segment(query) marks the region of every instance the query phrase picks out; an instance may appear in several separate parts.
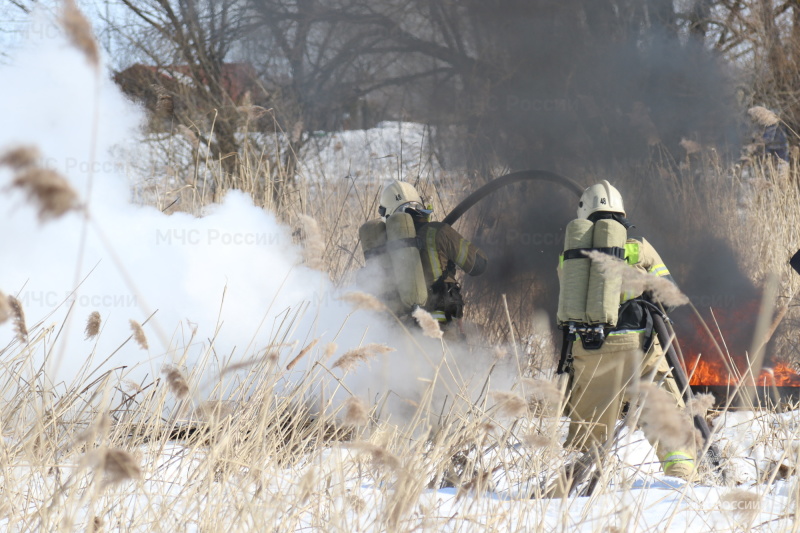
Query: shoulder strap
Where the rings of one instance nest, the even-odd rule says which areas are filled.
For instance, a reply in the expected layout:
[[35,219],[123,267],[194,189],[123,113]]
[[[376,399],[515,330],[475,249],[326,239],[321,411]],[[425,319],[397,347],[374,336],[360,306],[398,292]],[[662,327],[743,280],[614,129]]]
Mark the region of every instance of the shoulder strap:
[[624,248],[616,247],[608,247],[606,248],[582,248],[565,250],[563,254],[563,259],[566,260],[570,259],[587,258],[584,252],[595,251],[607,254],[622,260],[624,260],[626,256],[626,251]]
[[421,249],[421,245],[419,239],[416,237],[409,237],[411,238],[398,239],[387,242],[387,243],[365,251],[365,258],[371,258],[395,250],[410,247]]

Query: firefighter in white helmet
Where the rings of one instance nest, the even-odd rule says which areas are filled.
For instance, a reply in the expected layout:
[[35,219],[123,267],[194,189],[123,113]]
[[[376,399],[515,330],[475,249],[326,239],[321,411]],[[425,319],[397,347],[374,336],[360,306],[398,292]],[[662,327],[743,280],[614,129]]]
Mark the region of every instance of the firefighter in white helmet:
[[[385,223],[388,242],[383,246],[380,238],[370,237],[364,229],[370,227],[378,234],[382,229],[380,221],[371,221],[361,227],[362,245],[367,259],[392,254],[391,266],[386,268],[389,278],[395,283],[404,303],[399,310],[399,314],[410,314],[416,306],[422,307],[430,312],[447,331],[450,324],[457,323],[462,318],[464,305],[456,275],[457,268],[472,276],[482,274],[488,265],[487,257],[480,249],[465,239],[447,223],[429,221],[433,210],[426,207],[419,193],[410,183],[394,179],[384,187],[380,196],[379,213]],[[394,234],[397,219],[410,222],[406,229],[407,233],[398,238]],[[421,288],[416,293],[405,285],[416,284]],[[419,268],[419,276],[411,275],[415,268]]]
[[[589,270],[596,267],[586,257],[584,243],[579,250],[564,249],[559,265],[561,286],[559,304],[559,322],[565,330],[565,341],[572,340],[571,385],[568,407],[571,422],[566,444],[585,449],[604,444],[620,416],[627,388],[635,381],[653,376],[656,383],[660,381],[679,407],[683,407],[682,395],[672,376],[661,346],[652,326],[651,308],[646,301],[653,301],[650,294],[617,291],[604,302],[599,302],[597,294],[602,294],[589,284],[580,285],[580,268],[595,275],[603,270]],[[627,219],[622,197],[618,190],[604,179],[585,190],[578,205],[577,218],[568,227],[567,243],[571,236],[593,244],[587,248],[614,255],[640,271],[671,279],[669,271],[654,248],[644,238],[629,238],[627,230],[633,227]],[[666,474],[687,479],[695,469],[693,444],[670,450],[659,444],[656,450]],[[617,231],[616,246],[608,246],[608,232]],[[576,301],[585,302],[585,309],[572,305]],[[605,307],[608,317],[601,318]],[[578,281],[566,283],[566,279]]]

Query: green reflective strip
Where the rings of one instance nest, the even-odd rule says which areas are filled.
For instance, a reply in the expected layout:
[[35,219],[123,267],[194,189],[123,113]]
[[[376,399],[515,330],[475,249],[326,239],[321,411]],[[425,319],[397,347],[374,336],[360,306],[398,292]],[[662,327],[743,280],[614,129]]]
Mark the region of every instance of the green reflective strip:
[[689,463],[694,464],[694,459],[691,454],[687,452],[679,451],[668,453],[664,458],[663,469],[666,470],[670,467],[676,464],[683,463]]
[[621,293],[620,302],[621,304],[627,301],[637,297],[640,295],[633,291],[623,291],[625,292]]
[[463,267],[467,259],[470,243],[464,239],[460,239],[459,252],[456,259],[456,263],[459,267]]
[[436,244],[436,237],[437,229],[429,229],[426,237],[427,251],[432,271],[433,280],[436,281],[442,276],[442,270],[438,255]]
[[670,275],[669,271],[664,264],[658,264],[650,267],[649,273],[659,276],[666,276]]
[[626,243],[624,247],[625,251],[625,260],[629,265],[633,265],[639,263],[640,247],[638,242],[633,242],[629,243]]
[[608,333],[607,337],[618,335],[622,335],[634,333],[642,333],[646,330],[642,329],[637,329],[633,330],[629,329],[630,330],[620,330],[613,332]]
[[446,322],[446,316],[444,312],[445,311],[433,311],[432,313],[431,311],[431,316],[435,319],[440,322]]
[[563,253],[559,255],[559,259],[558,268],[562,268],[563,267],[564,259],[564,255]]

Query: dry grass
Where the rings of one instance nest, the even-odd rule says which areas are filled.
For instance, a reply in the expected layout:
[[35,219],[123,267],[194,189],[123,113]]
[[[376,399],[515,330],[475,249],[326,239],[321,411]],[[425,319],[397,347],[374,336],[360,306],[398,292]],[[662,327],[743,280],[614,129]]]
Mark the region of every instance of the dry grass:
[[4,323],[8,320],[13,316],[13,309],[11,305],[9,297],[0,290],[0,324]]
[[20,146],[6,150],[0,157],[0,165],[7,166],[17,172],[36,166],[41,157],[39,150],[35,146]]
[[188,397],[189,393],[189,386],[186,379],[178,368],[173,366],[170,366],[163,369],[162,372],[165,376],[168,386],[171,391],[178,399],[182,400]]
[[25,319],[25,314],[22,306],[18,299],[12,296],[8,296],[7,301],[13,317],[14,327],[18,340],[23,343],[27,342],[28,336],[28,331]]
[[395,349],[382,344],[375,343],[371,343],[364,346],[348,351],[333,363],[332,368],[340,368],[346,371],[354,370],[360,363],[371,361],[374,357],[392,352]]
[[443,333],[437,320],[427,311],[421,308],[416,308],[412,314],[412,317],[416,320],[424,335],[428,337],[440,339],[443,337]]
[[72,188],[67,179],[54,170],[44,168],[32,167],[19,171],[13,181],[12,186],[23,190],[32,201],[37,204],[39,211],[39,220],[44,221],[60,217],[69,211],[79,209],[77,194]]
[[583,252],[608,275],[621,278],[622,282],[622,291],[637,294],[641,294],[647,291],[651,292],[655,300],[661,303],[666,307],[677,307],[689,303],[689,299],[681,292],[673,282],[665,278],[652,275],[639,270],[629,265],[624,261],[604,253],[596,251]]
[[64,0],[61,22],[70,43],[83,53],[86,58],[93,67],[99,68],[99,51],[97,43],[94,38],[89,20],[84,15],[77,6],[74,0]]
[[345,413],[343,419],[344,424],[348,426],[363,426],[367,424],[369,420],[367,407],[362,400],[356,397],[352,397],[347,399],[344,404]]
[[[399,426],[381,417],[388,398],[349,399],[340,404],[319,391],[326,380],[341,388],[346,385],[325,367],[338,346],[326,343],[320,360],[295,381],[285,375],[316,346],[317,339],[306,345],[287,366],[279,365],[277,348],[217,373],[200,363],[190,371],[194,383],[207,380],[190,395],[186,378],[175,366],[165,369],[167,388],[148,383],[126,388],[126,372],[106,374],[98,381],[55,387],[32,359],[34,353],[50,353],[54,342],[37,324],[29,335],[20,302],[8,299],[21,342],[32,338],[33,346],[14,345],[0,350],[7,371],[0,378],[0,391],[8,401],[0,412],[5,499],[13,504],[0,508],[0,519],[19,530],[66,531],[81,529],[136,530],[213,529],[224,523],[232,530],[260,529],[354,531],[433,531],[471,528],[489,531],[589,528],[609,531],[624,519],[642,515],[648,504],[642,495],[622,505],[597,501],[616,492],[641,465],[607,464],[601,474],[606,482],[589,505],[567,499],[560,510],[565,522],[547,523],[548,504],[534,499],[568,456],[560,445],[560,419],[530,408],[529,397],[548,405],[562,405],[562,393],[549,381],[525,379],[519,391],[496,391],[473,400],[463,382],[454,387],[449,404],[434,406],[431,388],[413,401],[411,422]],[[376,215],[378,180],[293,180],[277,171],[262,172],[267,161],[246,153],[243,174],[227,184],[248,192],[258,206],[274,208],[274,180],[283,180],[280,219],[302,228],[296,235],[304,247],[306,265],[326,271],[336,284],[345,284],[363,263],[357,241],[357,226]],[[796,181],[785,182],[768,168],[757,168],[753,195],[742,216],[762,223],[728,237],[742,253],[741,262],[753,279],[785,263],[785,249],[800,246],[792,228],[798,227]],[[725,198],[735,198],[726,169],[716,167],[703,185],[669,177],[672,196],[697,214],[694,224],[740,219],[708,209],[704,202],[711,190]],[[178,197],[180,209],[199,215],[206,204],[220,199],[226,188],[205,189],[199,164],[188,181],[160,186],[149,200],[161,209]],[[660,411],[656,400],[642,416],[664,436],[688,438],[685,414]],[[423,179],[423,192],[444,213],[469,186],[438,175],[439,188]],[[369,344],[347,351],[329,366],[348,372],[393,350],[383,344]],[[764,437],[781,450],[783,460],[798,458],[790,443],[799,437],[797,428],[786,420],[782,426],[765,428]],[[444,511],[427,491],[447,485],[456,486],[460,507]],[[509,325],[476,302],[474,316],[501,331]],[[481,493],[500,490],[521,502],[501,509]],[[361,309],[378,309],[374,300],[356,292],[346,298]],[[133,338],[144,351],[149,348],[141,324],[131,320]],[[33,156],[18,153],[4,164],[27,169]],[[100,331],[100,315],[86,323],[86,335],[93,338]],[[93,486],[86,464],[106,478],[105,486]],[[492,387],[489,367],[477,377],[484,391]],[[752,501],[751,495],[732,493],[727,501]],[[288,330],[276,333],[273,346],[283,346]],[[471,404],[466,411],[450,407],[457,398]],[[797,287],[794,278],[785,276],[784,293]],[[194,411],[182,409],[174,399],[198,405]],[[366,505],[361,498],[365,487],[375,497]],[[519,337],[539,337],[542,331],[521,331]],[[585,515],[570,514],[572,505],[586,508]],[[482,347],[491,352],[501,334]],[[702,400],[690,408],[701,413],[706,406]],[[497,360],[507,359],[507,348],[497,351]],[[203,149],[187,135],[197,155]],[[758,243],[757,258],[751,258],[754,242]],[[731,229],[715,226],[720,235]],[[797,319],[791,309],[786,320]]]
[[146,336],[140,323],[132,319],[131,318],[130,324],[134,339],[141,349],[146,350],[149,348]]
[[694,450],[697,446],[698,441],[693,423],[690,416],[678,409],[672,396],[665,390],[652,383],[642,383],[637,386],[641,397],[642,408],[640,418],[640,424],[644,433],[651,442],[658,442],[670,451],[679,450]]
[[358,309],[373,311],[386,311],[386,306],[381,301],[371,294],[360,291],[352,291],[342,295],[340,299],[349,303]]
[[[0,378],[0,392],[15,401],[0,411],[6,439],[2,452],[10,468],[5,469],[8,500],[44,502],[37,507],[13,505],[4,511],[10,527],[59,531],[82,529],[101,523],[109,530],[174,530],[171,520],[198,528],[226,521],[234,531],[258,524],[279,524],[282,530],[316,529],[333,530],[353,529],[382,531],[443,529],[448,523],[466,527],[477,520],[485,531],[504,531],[540,515],[550,500],[541,500],[543,485],[568,456],[560,445],[560,419],[531,411],[525,395],[551,404],[563,401],[553,383],[539,379],[522,379],[520,392],[495,391],[490,402],[478,400],[467,411],[432,409],[429,395],[423,395],[409,424],[396,425],[379,418],[384,398],[368,402],[354,396],[338,404],[318,395],[320,382],[336,379],[319,364],[287,387],[283,368],[262,357],[239,369],[224,399],[216,395],[222,384],[208,383],[194,394],[200,403],[188,420],[174,398],[190,399],[183,375],[176,367],[165,369],[167,388],[144,383],[131,392],[104,400],[103,390],[122,390],[125,374],[92,383],[78,383],[66,391],[48,386],[43,371],[25,363],[33,352],[52,349],[38,324],[30,334],[36,345],[0,349],[2,359],[19,373]],[[453,485],[452,508],[441,518],[429,489]],[[606,465],[602,476],[620,484],[641,466],[616,463]],[[621,509],[611,504],[596,509],[593,520],[610,521]],[[498,499],[483,496],[488,491],[502,493],[516,500],[498,510]],[[752,500],[751,496],[731,492],[720,505]],[[387,346],[366,346],[370,358],[388,351]],[[191,375],[208,376],[216,374],[198,363]],[[545,521],[528,529],[542,532],[555,525]],[[53,398],[47,411],[40,408],[43,393]],[[784,442],[798,430],[782,426]],[[597,498],[620,490],[602,487]],[[156,501],[170,501],[168,510],[152,503]],[[482,383],[488,379],[488,370],[475,378]],[[278,332],[273,346],[280,346],[283,334]],[[563,509],[579,521],[569,508],[570,498]],[[645,505],[634,496],[632,506]]]
[[303,234],[302,242],[306,267],[314,269],[321,270],[325,268],[324,258],[326,247],[317,221],[311,217],[306,215],[300,214],[298,218]]
[[101,324],[101,316],[98,311],[94,311],[88,316],[84,334],[85,332],[85,338],[88,339],[93,338],[97,336],[100,330]]

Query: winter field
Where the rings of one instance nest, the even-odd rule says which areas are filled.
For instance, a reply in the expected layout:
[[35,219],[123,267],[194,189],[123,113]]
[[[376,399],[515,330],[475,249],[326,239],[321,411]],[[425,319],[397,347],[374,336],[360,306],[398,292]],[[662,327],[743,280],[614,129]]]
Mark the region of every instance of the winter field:
[[[598,485],[591,496],[550,497],[545,491],[574,452],[561,448],[566,429],[562,396],[550,369],[531,371],[530,359],[555,351],[549,337],[501,344],[482,338],[465,345],[444,341],[395,319],[357,285],[353,273],[363,263],[357,243],[358,224],[375,214],[381,182],[400,176],[417,175],[440,213],[469,191],[467,184],[436,189],[456,178],[440,170],[427,154],[424,126],[386,122],[374,130],[329,134],[307,148],[290,213],[272,214],[263,189],[241,187],[208,196],[201,164],[188,179],[180,171],[202,159],[202,149],[180,136],[142,139],[143,115],[61,34],[27,43],[3,72],[2,115],[0,189],[6,259],[0,265],[1,364],[0,523],[6,531],[750,531],[797,531],[800,479],[794,469],[800,453],[800,409],[713,410],[708,414],[727,470],[724,481],[703,466],[693,484],[664,476],[642,431],[626,429],[600,464]],[[770,200],[755,195],[741,216],[758,216],[769,200],[771,216],[794,228],[791,192]],[[758,181],[774,192],[785,188],[768,172]]]

